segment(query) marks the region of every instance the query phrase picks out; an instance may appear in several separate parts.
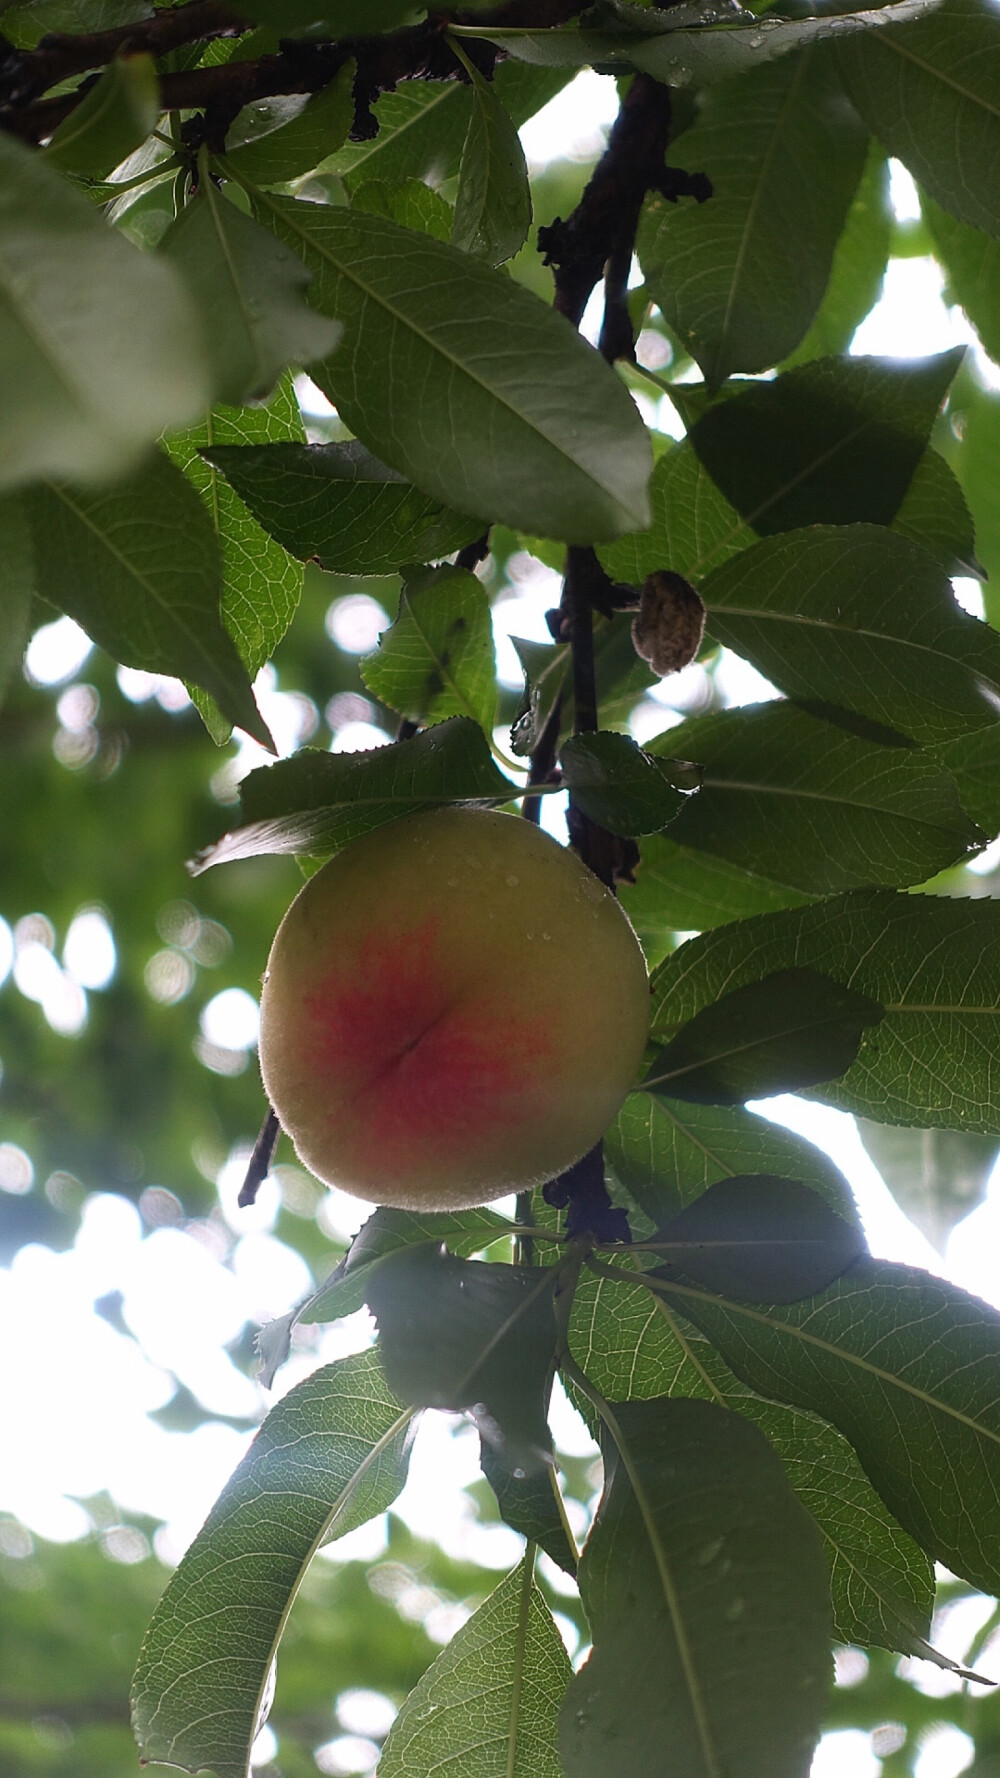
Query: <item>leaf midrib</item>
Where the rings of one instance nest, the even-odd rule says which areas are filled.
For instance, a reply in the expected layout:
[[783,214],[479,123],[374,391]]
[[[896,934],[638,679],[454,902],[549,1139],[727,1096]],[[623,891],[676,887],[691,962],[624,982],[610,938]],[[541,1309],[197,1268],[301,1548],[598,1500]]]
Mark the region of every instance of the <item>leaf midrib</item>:
[[[457,357],[408,316],[393,307],[389,300],[373,289],[351,268],[343,264],[318,238],[299,225],[296,211],[290,215],[271,199],[271,194],[261,190],[256,195],[259,202],[268,204],[274,215],[293,231],[304,245],[325,261],[337,276],[354,286],[363,299],[381,310],[393,326],[407,330],[433,355],[437,356],[447,367],[504,411],[518,426],[534,436],[577,471],[604,501],[611,501],[623,513],[633,516],[621,496],[597,480],[591,470],[567,450],[564,444],[550,436],[533,418],[517,409],[507,397],[475,373],[466,362]],[[331,206],[314,205],[320,214]]]
[[138,566],[114,544],[108,531],[104,530],[93,521],[88,513],[77,505],[63,485],[46,480],[45,485],[51,494],[62,502],[79,522],[147,595],[157,608],[194,647],[199,657],[204,661],[213,680],[228,686],[230,695],[237,689],[224,673],[218,672],[200,637],[181,616],[179,610],[168,602]]

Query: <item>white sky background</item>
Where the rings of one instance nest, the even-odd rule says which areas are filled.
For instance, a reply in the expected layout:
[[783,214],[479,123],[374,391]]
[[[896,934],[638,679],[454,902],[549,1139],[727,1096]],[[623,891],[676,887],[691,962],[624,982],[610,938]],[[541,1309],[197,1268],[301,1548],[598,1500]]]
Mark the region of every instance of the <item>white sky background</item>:
[[[211,1414],[254,1415],[272,1400],[235,1368],[224,1349],[246,1323],[284,1313],[311,1287],[307,1268],[297,1253],[272,1235],[278,1187],[269,1180],[252,1212],[234,1207],[246,1155],[235,1155],[219,1179],[224,1223],[199,1225],[194,1234],[166,1225],[149,1230],[131,1204],[105,1193],[89,1199],[75,1246],[64,1254],[29,1245],[0,1274],[0,1348],[17,1357],[6,1365],[2,1387],[6,1437],[0,1453],[0,1507],[44,1539],[70,1540],[90,1533],[93,1523],[80,1501],[106,1490],[122,1510],[163,1520],[156,1551],[176,1562],[248,1443],[249,1435],[212,1420],[188,1434],[166,1432],[147,1416],[171,1398],[173,1370]],[[995,1174],[985,1203],[956,1228],[943,1261],[897,1207],[862,1146],[852,1117],[788,1096],[756,1107],[826,1149],[852,1183],[874,1254],[925,1267],[1000,1306],[1000,1178]],[[427,1415],[408,1484],[395,1509],[416,1533],[437,1539],[448,1552],[503,1571],[518,1559],[522,1541],[505,1527],[479,1525],[463,1487],[478,1474],[475,1435],[445,1416]],[[107,985],[115,969],[114,938],[99,912],[82,912],[58,950],[49,922],[34,915],[12,930],[0,919],[0,983],[39,1002],[40,1013],[70,1041],[86,1020],[87,995]],[[931,259],[891,261],[883,296],[855,336],[852,351],[914,356],[975,340],[962,311],[943,306],[940,271]],[[585,72],[521,131],[529,163],[538,167],[558,152],[591,159],[617,106],[614,80]],[[27,666],[38,683],[69,685],[59,701],[61,744],[71,753],[88,745],[87,688],[70,684],[90,652],[86,637],[66,618],[36,637]],[[522,683],[509,634],[548,640],[542,613],[555,596],[556,578],[524,556],[513,561],[510,593],[495,609],[499,666],[507,683]],[[221,1068],[243,1066],[255,1038],[256,1008],[248,995],[233,989],[212,1000],[202,1020],[202,1040]],[[327,1330],[300,1329],[304,1341],[277,1379],[277,1396],[316,1366],[368,1344],[369,1319],[363,1314]],[[848,1732],[823,1738],[812,1778],[876,1778],[881,1766],[867,1734]],[[376,1751],[365,1735],[385,1728],[359,1704],[340,1713],[347,1737],[318,1751],[317,1770],[335,1772],[370,1768]],[[340,644],[364,653],[386,619],[373,599],[337,600],[328,621]],[[309,731],[308,701],[277,692],[266,672],[259,686],[269,723],[289,753]],[[972,1757],[969,1738],[941,1725],[918,1755],[917,1778],[953,1778]],[[633,726],[639,740],[665,726],[699,693],[695,667],[663,698],[646,701]],[[748,665],[729,655],[721,674],[727,697],[737,704],[776,694]],[[358,698],[337,726],[334,746],[344,750],[384,740]],[[332,1192],[321,1215],[334,1241],[349,1237],[369,1208]],[[177,683],[121,670],[122,688],[136,700],[155,695],[170,708],[186,700]],[[377,1520],[323,1554],[327,1560],[376,1555],[384,1545],[384,1523]],[[20,1150],[0,1141],[0,1189],[18,1194],[31,1186],[30,1164]],[[447,1641],[461,1617],[430,1595],[409,1603],[438,1640]],[[594,1448],[566,1402],[557,1406],[557,1444],[569,1453]],[[138,1344],[122,1336],[94,1311],[94,1300],[121,1290],[124,1317]],[[892,199],[901,221],[919,213],[911,180],[894,166]],[[119,1561],[141,1559],[145,1540],[111,1533],[104,1546]],[[904,1663],[925,1690],[941,1693],[956,1682],[921,1663]],[[960,1657],[979,1619],[944,1624],[949,1651]],[[146,979],[158,999],[181,996],[163,966]],[[238,776],[258,760],[253,743],[240,742]],[[994,386],[1000,374],[977,346],[976,368]],[[975,583],[962,583],[958,595],[982,615]],[[979,1665],[1000,1678],[1000,1652]],[[266,1731],[260,1757],[272,1754]],[[668,402],[655,417],[666,426]]]

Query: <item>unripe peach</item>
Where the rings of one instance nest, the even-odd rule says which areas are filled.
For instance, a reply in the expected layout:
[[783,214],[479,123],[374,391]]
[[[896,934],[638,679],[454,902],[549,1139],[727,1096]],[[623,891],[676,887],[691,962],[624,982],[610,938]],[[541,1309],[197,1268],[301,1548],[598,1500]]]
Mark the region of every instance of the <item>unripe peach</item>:
[[412,815],[374,830],[330,860],[302,889],[278,929],[268,963],[261,1004],[260,1058],[265,1090],[302,1160],[321,1180],[376,1203],[427,1210],[470,1207],[544,1181],[572,1164],[600,1138],[633,1082],[647,1035],[650,997],[643,955],[626,917],[614,899],[576,857],[521,817],[450,808]]

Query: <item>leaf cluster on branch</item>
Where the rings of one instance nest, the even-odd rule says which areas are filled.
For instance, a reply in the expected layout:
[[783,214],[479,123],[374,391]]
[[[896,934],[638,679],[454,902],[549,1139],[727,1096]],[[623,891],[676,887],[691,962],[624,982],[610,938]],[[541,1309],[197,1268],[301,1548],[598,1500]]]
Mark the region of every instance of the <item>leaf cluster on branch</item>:
[[[402,1489],[418,1417],[433,1408],[472,1414],[500,1515],[527,1540],[524,1559],[469,1620],[403,1705],[382,1754],[382,1778],[438,1768],[505,1778],[806,1778],[826,1706],[831,1638],[957,1666],[929,1645],[934,1561],[983,1590],[1000,1591],[1000,1315],[946,1282],[868,1255],[847,1181],[825,1154],[749,1110],[747,1102],[793,1090],[868,1119],[904,1176],[917,1133],[1000,1140],[1000,912],[951,891],[1000,827],[1000,640],[955,602],[951,579],[984,574],[944,412],[971,377],[960,348],[917,359],[849,354],[894,245],[886,160],[897,156],[919,184],[924,232],[987,351],[1000,349],[1000,15],[984,0],[906,0],[871,10],[747,11],[730,0],[422,7],[407,0],[203,0],[155,11],[143,0],[44,0],[0,18],[0,668],[8,678],[38,617],[66,613],[122,665],[183,679],[216,743],[238,728],[274,752],[252,685],[293,621],[306,563],[340,577],[399,577],[398,608],[361,674],[396,741],[352,755],[306,748],[243,779],[238,817],[191,868],[288,853],[316,865],[400,814],[453,804],[524,809],[567,793],[571,843],[629,910],[652,963],[652,1049],[603,1147],[504,1214],[375,1212],[326,1284],[261,1338],[269,1382],[300,1324],[331,1322],[367,1304],[379,1325],[373,1350],[320,1368],[277,1402],[165,1592],[138,1662],[133,1715],[143,1758],[246,1778],[279,1638],[317,1546],[385,1511]],[[589,66],[619,79],[619,120],[570,214],[554,215],[525,161],[518,128]],[[562,573],[547,642],[518,642],[525,687],[515,710],[498,688],[489,589],[514,549]],[[605,1491],[582,1552],[572,1537],[546,1417],[556,1372],[602,1445]],[[578,1581],[594,1649],[574,1676],[534,1567],[539,1549]],[[728,649],[779,695],[726,708],[716,672]],[[306,431],[292,381],[303,370],[335,411]],[[278,1130],[268,1117],[246,1197],[267,1171]],[[664,708],[680,671],[702,698]]]

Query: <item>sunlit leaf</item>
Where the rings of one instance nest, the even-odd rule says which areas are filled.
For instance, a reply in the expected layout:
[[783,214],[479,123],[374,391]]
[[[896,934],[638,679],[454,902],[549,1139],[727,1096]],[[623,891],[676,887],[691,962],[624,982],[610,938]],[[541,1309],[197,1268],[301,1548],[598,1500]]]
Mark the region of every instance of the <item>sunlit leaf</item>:
[[133,1686],[133,1722],[143,1757],[195,1771],[207,1766],[220,1778],[244,1778],[278,1639],[308,1563],[319,1545],[387,1509],[406,1480],[410,1412],[387,1391],[375,1353],[366,1353],[317,1370],[287,1394],[272,1411],[168,1585],[143,1642]]

